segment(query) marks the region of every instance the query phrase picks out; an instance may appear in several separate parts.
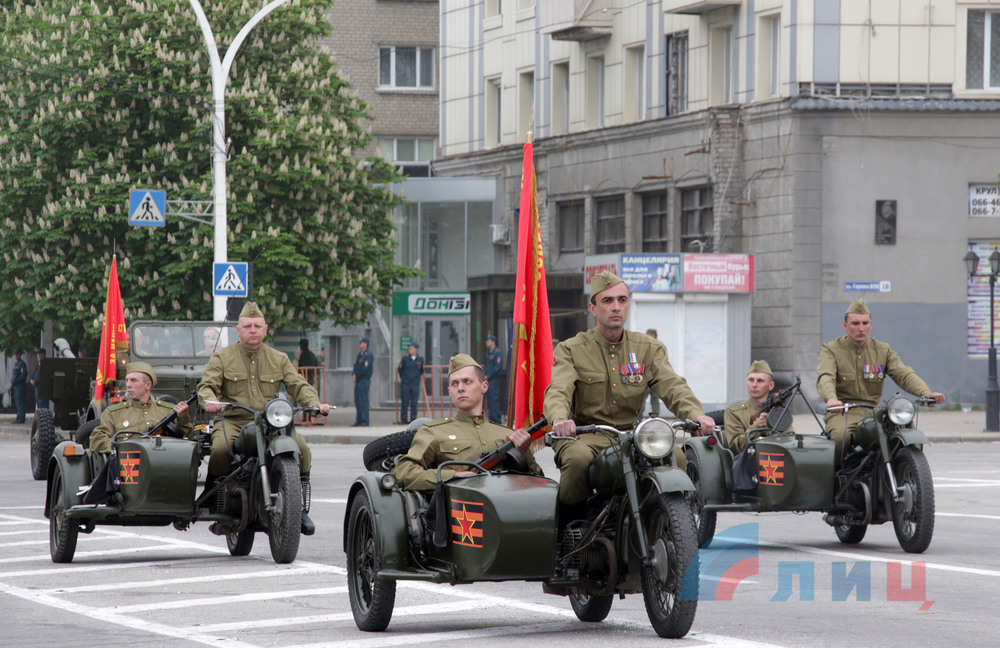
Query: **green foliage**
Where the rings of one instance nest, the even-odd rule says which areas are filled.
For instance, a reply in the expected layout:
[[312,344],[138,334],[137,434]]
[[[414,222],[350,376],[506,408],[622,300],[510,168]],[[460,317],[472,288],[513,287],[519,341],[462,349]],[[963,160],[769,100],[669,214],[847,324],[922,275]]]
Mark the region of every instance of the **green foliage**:
[[[212,200],[212,137],[211,76],[207,49],[193,10],[186,0],[76,1],[4,2],[0,40],[0,298],[0,345],[30,344],[46,318],[55,321],[56,335],[93,344],[98,338],[111,255],[117,252],[126,319],[212,319],[213,227],[171,216],[163,229],[128,226],[128,194],[134,188],[164,189],[168,200]],[[325,16],[332,0],[291,1],[261,20],[241,46],[229,76],[226,94],[226,134],[231,140],[228,165],[228,257],[235,261],[256,259],[253,297],[263,306],[273,331],[287,325],[310,329],[326,318],[345,326],[362,320],[415,270],[394,263],[391,209],[400,202],[387,185],[400,179],[396,171],[379,159],[362,160],[354,156],[371,140],[365,126],[369,109],[337,74],[333,60],[314,43],[331,30]],[[203,2],[218,44],[220,59],[242,26],[264,5],[237,0]]]

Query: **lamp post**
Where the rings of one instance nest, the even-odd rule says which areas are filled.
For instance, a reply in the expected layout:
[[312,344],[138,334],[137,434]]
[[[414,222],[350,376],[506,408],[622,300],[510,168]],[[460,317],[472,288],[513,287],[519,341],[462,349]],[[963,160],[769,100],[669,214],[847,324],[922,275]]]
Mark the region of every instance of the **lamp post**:
[[[224,59],[220,59],[215,37],[199,0],[189,0],[198,20],[208,51],[211,72],[213,104],[213,135],[212,140],[214,215],[214,262],[219,263],[227,262],[227,235],[226,163],[228,158],[228,143],[225,133],[225,90],[230,70],[237,52],[251,30],[265,17],[275,9],[284,4],[288,0],[274,0],[259,11],[242,27],[227,50]],[[226,319],[226,297],[216,296],[213,301],[213,318],[218,322]]]
[[990,289],[990,342],[988,356],[988,378],[986,390],[986,432],[1000,432],[1000,385],[998,385],[996,348],[994,338],[995,321],[994,308],[994,287],[1000,272],[1000,250],[995,249],[989,257],[990,274],[976,274],[980,259],[976,253],[970,250],[964,258],[969,277],[988,277]]

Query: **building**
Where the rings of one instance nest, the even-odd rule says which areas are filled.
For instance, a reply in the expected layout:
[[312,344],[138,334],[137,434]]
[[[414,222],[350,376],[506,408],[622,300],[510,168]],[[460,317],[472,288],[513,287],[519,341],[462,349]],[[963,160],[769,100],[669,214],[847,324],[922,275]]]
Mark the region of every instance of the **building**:
[[[982,283],[970,283],[961,260],[970,248],[982,254],[1000,245],[996,158],[1000,141],[1000,1],[808,0],[600,0],[535,3],[530,0],[441,0],[440,157],[432,164],[435,175],[493,178],[508,208],[496,210],[492,230],[515,229],[522,145],[529,130],[533,133],[547,271],[580,275],[595,255],[630,253],[735,253],[753,255],[757,275],[748,320],[750,352],[729,349],[726,383],[744,374],[744,358],[766,358],[775,369],[794,371],[811,387],[820,343],[841,335],[844,308],[855,297],[865,297],[873,313],[875,337],[889,341],[902,357],[950,400],[982,402],[990,315]],[[683,358],[692,338],[683,330],[670,355]],[[514,249],[504,247],[500,272],[513,268]],[[665,328],[693,328],[684,318],[664,322]],[[726,325],[730,343],[741,319],[729,317]],[[696,305],[698,295],[677,297]]]

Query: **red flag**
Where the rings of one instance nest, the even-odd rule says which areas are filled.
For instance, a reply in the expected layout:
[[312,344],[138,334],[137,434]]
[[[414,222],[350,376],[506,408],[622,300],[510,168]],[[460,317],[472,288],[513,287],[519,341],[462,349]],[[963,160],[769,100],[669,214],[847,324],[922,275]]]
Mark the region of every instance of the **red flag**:
[[128,339],[118,278],[116,259],[113,259],[110,272],[102,332],[94,397],[94,403],[103,401],[105,390],[116,381],[116,367],[117,351],[128,350]]
[[[545,390],[551,381],[551,371],[553,360],[552,338],[537,203],[537,191],[533,160],[533,145],[529,142],[524,147],[519,219],[517,274],[513,320],[517,337],[516,363],[514,379],[514,409],[513,428],[520,429],[529,426],[542,416]],[[544,433],[544,428],[533,436],[537,438]]]

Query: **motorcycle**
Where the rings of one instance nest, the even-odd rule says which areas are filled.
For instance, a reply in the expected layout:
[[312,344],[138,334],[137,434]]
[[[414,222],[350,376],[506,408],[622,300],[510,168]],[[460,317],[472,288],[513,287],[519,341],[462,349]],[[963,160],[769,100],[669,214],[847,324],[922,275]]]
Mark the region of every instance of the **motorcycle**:
[[[869,408],[873,412],[860,421],[837,467],[836,444],[824,430],[821,434],[781,433],[753,437],[766,431],[749,430],[749,443],[740,458],[728,448],[725,431],[718,427],[713,435],[688,440],[685,445],[689,476],[698,489],[692,495],[699,547],[709,541],[714,533],[719,512],[815,511],[824,513],[824,520],[835,528],[838,539],[845,544],[861,543],[870,525],[892,521],[900,547],[908,553],[923,553],[931,543],[934,524],[934,490],[930,468],[922,449],[928,438],[916,428],[916,405],[933,405],[932,398],[909,399],[898,395],[876,406],[852,402],[838,408],[845,415],[852,408]],[[751,466],[749,479],[740,479],[739,465]]]
[[[385,453],[365,452],[367,471],[353,482],[348,497],[344,542],[348,572],[348,591],[356,626],[363,631],[384,631],[392,618],[397,580],[414,580],[452,584],[512,580],[541,581],[545,593],[566,596],[579,620],[598,623],[608,616],[615,596],[642,592],[650,624],[660,637],[679,638],[688,633],[696,612],[697,596],[680,595],[689,568],[697,574],[695,526],[687,495],[694,485],[673,462],[674,426],[654,417],[625,432],[604,425],[579,427],[576,432],[604,434],[614,442],[591,463],[590,482],[594,490],[585,518],[567,524],[561,535],[557,518],[557,482],[527,473],[526,464],[509,442],[475,462],[444,462],[438,468],[438,485],[429,501],[424,494],[400,490],[391,471],[398,454],[405,453],[415,431],[386,436]],[[459,465],[478,474],[441,480],[441,468]],[[698,423],[689,421],[673,424],[680,429],[698,429]],[[489,472],[485,467],[498,465],[503,472]]]
[[295,439],[294,416],[299,411],[319,414],[319,407],[293,407],[286,399],[274,398],[260,412],[239,404],[225,403],[222,411],[240,409],[253,413],[255,419],[244,426],[234,445],[231,472],[208,487],[200,496],[195,497],[200,461],[211,453],[211,438],[208,432],[200,432],[190,439],[180,438],[173,412],[144,433],[120,431],[114,437],[107,460],[72,440],[59,443],[48,462],[45,513],[50,522],[50,553],[53,563],[69,563],[74,557],[79,533],[91,533],[97,525],[164,526],[171,524],[180,531],[199,521],[211,521],[213,533],[226,536],[229,553],[235,557],[250,554],[257,531],[268,534],[272,558],[278,563],[293,563],[299,546],[303,513],[308,512],[310,496],[307,483],[300,482],[298,446]]

